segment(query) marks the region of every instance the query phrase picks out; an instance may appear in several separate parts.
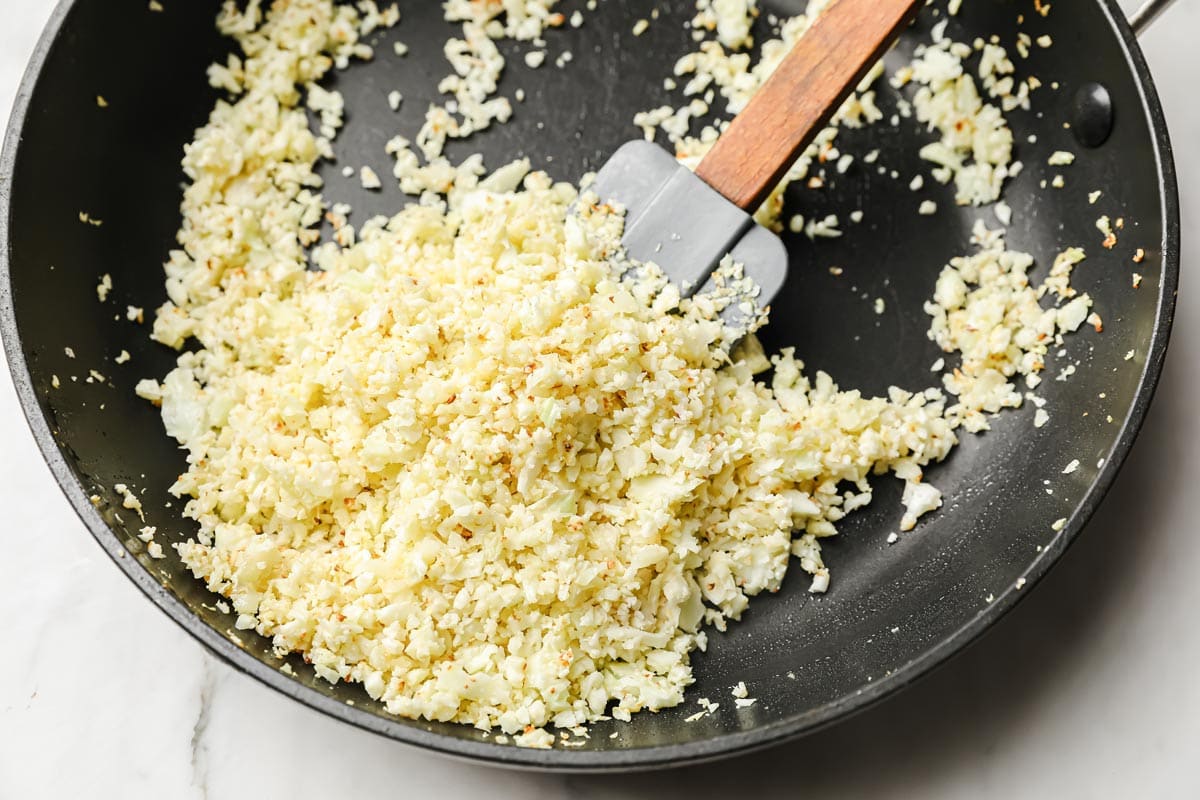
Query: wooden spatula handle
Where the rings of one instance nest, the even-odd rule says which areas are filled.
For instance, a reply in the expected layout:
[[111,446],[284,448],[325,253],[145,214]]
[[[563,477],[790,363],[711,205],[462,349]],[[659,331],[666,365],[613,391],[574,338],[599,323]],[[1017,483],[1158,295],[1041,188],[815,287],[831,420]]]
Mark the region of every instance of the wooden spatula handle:
[[700,177],[729,200],[750,213],[762,203],[813,137],[821,130],[869,70],[886,51],[903,26],[911,20],[925,0],[834,0],[730,125],[695,171]]

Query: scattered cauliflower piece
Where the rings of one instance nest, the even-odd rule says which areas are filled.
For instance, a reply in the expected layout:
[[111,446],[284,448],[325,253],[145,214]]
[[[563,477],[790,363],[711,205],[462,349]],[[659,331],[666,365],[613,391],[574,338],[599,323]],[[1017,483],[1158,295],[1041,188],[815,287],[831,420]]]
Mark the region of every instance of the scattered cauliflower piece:
[[[944,387],[959,400],[947,410],[948,417],[972,432],[988,429],[987,414],[1021,406],[1024,399],[1011,381],[1020,374],[1032,386],[1038,382],[1050,348],[1062,334],[1076,330],[1087,319],[1093,300],[1086,294],[1075,294],[1069,283],[1071,269],[1084,258],[1082,250],[1070,249],[1059,256],[1043,286],[1034,287],[1027,276],[1034,262],[1031,255],[1005,249],[1002,231],[990,231],[978,221],[972,239],[980,249],[977,255],[953,259],[939,277],[933,300],[925,304],[933,320],[929,335],[946,353],[961,352],[962,365],[944,377]],[[1072,297],[1063,307],[1042,308],[1038,299],[1052,293],[1059,301]]]

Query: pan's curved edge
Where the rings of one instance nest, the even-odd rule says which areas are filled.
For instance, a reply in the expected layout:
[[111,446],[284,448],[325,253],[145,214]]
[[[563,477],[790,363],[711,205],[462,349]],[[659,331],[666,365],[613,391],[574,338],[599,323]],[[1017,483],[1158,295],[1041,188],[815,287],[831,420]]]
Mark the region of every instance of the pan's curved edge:
[[[127,553],[89,501],[62,455],[40,407],[18,335],[9,274],[10,258],[11,188],[20,147],[20,134],[41,69],[75,0],[60,0],[38,43],[16,96],[0,158],[0,332],[18,398],[35,440],[57,483],[96,541],[124,573],[155,605],[211,652],[241,672],[304,705],[362,729],[454,758],[514,768],[571,772],[598,772],[683,766],[763,749],[819,730],[866,709],[924,677],[972,643],[1029,593],[1011,587],[968,623],[926,653],[866,688],[797,717],[757,729],[685,744],[625,751],[530,750],[449,738],[351,707],[304,687],[252,657],[194,615]],[[1038,582],[1076,539],[1115,480],[1145,420],[1161,376],[1175,310],[1179,268],[1180,223],[1177,178],[1163,111],[1144,56],[1116,0],[1098,0],[1134,71],[1145,115],[1153,132],[1163,211],[1162,272],[1157,318],[1139,390],[1108,460],[1062,532],[1046,547],[1024,576],[1028,585]]]

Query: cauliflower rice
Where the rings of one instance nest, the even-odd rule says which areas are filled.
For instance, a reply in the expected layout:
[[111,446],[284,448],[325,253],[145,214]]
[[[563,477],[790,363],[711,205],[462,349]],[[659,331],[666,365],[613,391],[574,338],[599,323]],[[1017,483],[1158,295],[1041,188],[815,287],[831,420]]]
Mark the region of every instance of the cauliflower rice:
[[[938,388],[873,398],[840,389],[822,372],[810,380],[788,351],[774,358],[770,388],[753,378],[769,364],[752,337],[729,359],[718,297],[686,299],[648,268],[636,283],[621,252],[622,215],[518,162],[484,178],[481,164],[449,168],[431,126],[418,147],[455,188],[448,203],[429,196],[429,166],[396,171],[426,197],[398,214],[351,229],[341,208],[329,214],[338,235],[315,250],[321,271],[305,268],[325,209],[315,168],[342,122],[341,97],[316,85],[333,66],[372,55],[359,37],[400,14],[325,0],[293,0],[241,10],[227,2],[219,23],[244,52],[209,71],[212,83],[229,91],[185,153],[184,227],[166,268],[168,301],[156,314],[153,338],[174,348],[198,341],[164,380],[139,383],[138,394],[161,405],[165,427],[188,451],[188,468],[172,488],[200,530],[177,554],[209,588],[232,601],[239,627],[270,637],[278,654],[300,652],[328,681],[357,681],[392,714],[499,729],[534,747],[550,744],[544,726],[568,727],[678,704],[692,679],[688,653],[707,644],[704,627],[738,619],[754,594],[779,589],[793,555],[819,592],[830,583],[819,544],[845,515],[871,501],[869,477],[890,472],[906,482],[904,530],[942,502],[921,471],[951,452],[959,425],[978,430],[984,413],[1021,403],[1009,377],[1037,375],[1047,346],[1016,335],[1031,325],[1051,335],[1078,327],[1076,310],[1034,311],[1047,290],[1067,300],[1074,250],[1039,291],[1024,280],[1030,257],[1006,253],[999,235],[977,234],[980,253],[948,266],[929,309],[940,346],[964,354],[964,380],[946,383],[955,407]],[[507,3],[504,25],[472,4],[451,2],[447,9],[466,26],[450,58],[491,52],[499,35],[533,38],[558,21],[549,2]],[[446,135],[487,126],[508,112],[487,100],[499,67],[483,58],[483,89],[466,79],[446,85],[462,115]],[[969,317],[980,309],[1010,338],[981,337]],[[701,3],[705,15],[724,7],[748,21],[755,3]],[[718,28],[722,39],[740,45],[748,35],[739,23]],[[843,110],[843,120],[872,107],[866,96]],[[303,102],[320,114],[320,133],[310,131]],[[406,141],[391,143],[399,159],[415,158]]]

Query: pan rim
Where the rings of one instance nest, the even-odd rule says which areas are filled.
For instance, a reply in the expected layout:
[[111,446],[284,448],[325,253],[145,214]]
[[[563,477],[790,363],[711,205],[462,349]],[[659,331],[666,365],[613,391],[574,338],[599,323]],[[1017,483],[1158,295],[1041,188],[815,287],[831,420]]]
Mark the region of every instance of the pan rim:
[[[0,333],[18,401],[40,452],[60,488],[97,543],[126,575],[160,610],[223,662],[293,700],[360,729],[457,759],[511,768],[566,772],[597,772],[676,767],[750,753],[816,732],[868,708],[925,677],[979,638],[1030,592],[1010,587],[960,628],[887,676],[799,715],[747,731],[725,733],[706,740],[626,750],[535,750],[453,738],[347,705],[296,682],[262,662],[207,625],[132,558],[89,500],[57,445],[33,385],[17,325],[10,278],[12,189],[25,120],[43,68],[77,0],[59,0],[29,61],[15,97],[0,157]],[[1130,453],[1157,391],[1166,355],[1175,311],[1180,262],[1180,227],[1178,186],[1168,129],[1154,81],[1139,44],[1116,0],[1096,0],[1120,45],[1137,87],[1142,109],[1152,134],[1163,219],[1163,264],[1155,323],[1139,386],[1108,459],[1070,517],[1066,526],[1024,572],[1027,587],[1041,580],[1077,538],[1107,494]]]

